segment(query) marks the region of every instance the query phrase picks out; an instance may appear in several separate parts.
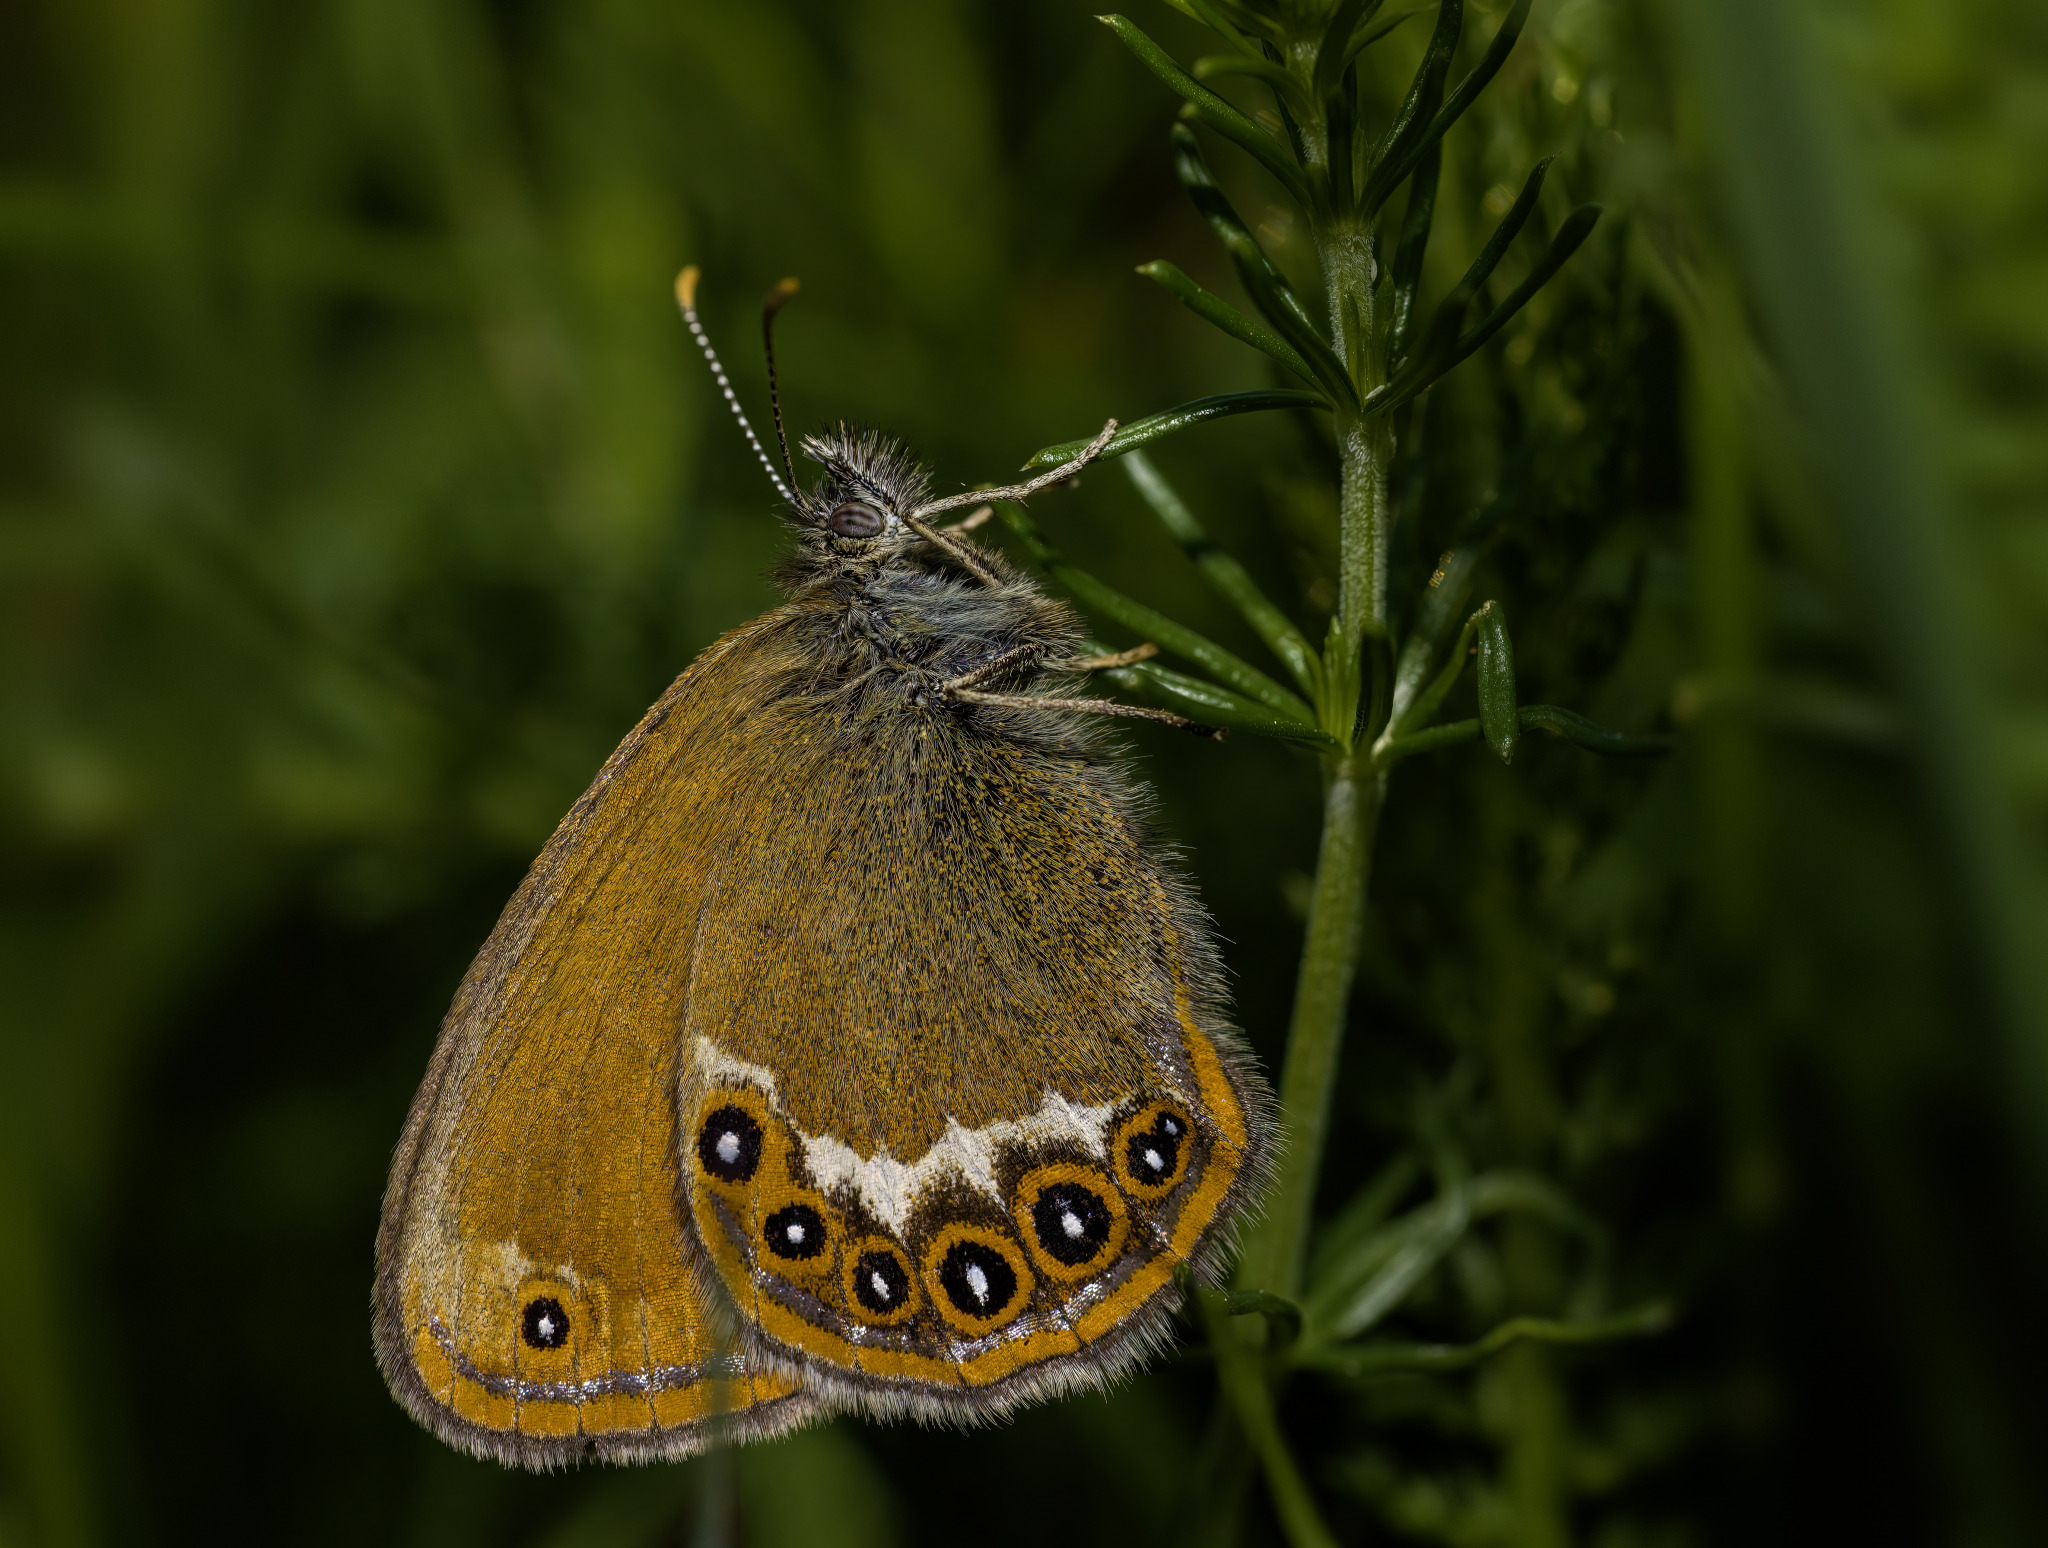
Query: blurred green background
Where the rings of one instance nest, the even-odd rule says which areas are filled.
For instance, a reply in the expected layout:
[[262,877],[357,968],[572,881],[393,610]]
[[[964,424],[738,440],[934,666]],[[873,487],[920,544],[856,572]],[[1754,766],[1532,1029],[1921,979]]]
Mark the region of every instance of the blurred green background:
[[[800,427],[847,415],[906,435],[954,486],[1003,476],[1036,447],[1266,375],[1130,271],[1157,256],[1237,293],[1167,166],[1172,102],[1082,6],[931,0],[16,0],[0,8],[0,1369],[0,1545],[216,1540],[475,1543],[1266,1543],[1278,1530],[1214,1406],[1199,1346],[1103,1399],[1072,1400],[969,1435],[841,1423],[683,1467],[531,1478],[458,1457],[413,1428],[382,1390],[367,1336],[371,1245],[387,1157],[453,987],[527,863],[614,742],[699,648],[771,601],[772,501],[674,315],[669,281],[687,260],[744,398],[764,405],[755,308],[777,277],[803,278],[782,330],[785,400]],[[1344,1540],[1509,1544],[2048,1542],[2048,1230],[2048,973],[2048,15],[2025,1],[1545,0],[1504,74],[1450,138],[1430,285],[1448,287],[1537,156],[1557,151],[1554,212],[1597,198],[1608,216],[1556,285],[1416,416],[1401,541],[1411,590],[1464,512],[1499,495],[1513,510],[1486,582],[1514,619],[1524,695],[1682,738],[1674,759],[1621,765],[1535,737],[1508,770],[1474,747],[1402,768],[1388,811],[1325,1193],[1328,1212],[1404,1153],[1541,1170],[1596,1220],[1597,1273],[1535,1228],[1480,1229],[1394,1318],[1408,1337],[1469,1339],[1503,1313],[1674,1298],[1681,1316],[1662,1338],[1592,1351],[1523,1349],[1457,1379],[1293,1384],[1282,1418]],[[1129,735],[1217,921],[1251,1042],[1277,1061],[1315,838],[1314,767],[1269,743],[1203,744],[1141,727]],[[1155,451],[1212,529],[1315,630],[1328,607],[1329,467],[1313,430],[1276,416],[1201,428]],[[1036,510],[1077,561],[1251,653],[1113,467]],[[1219,172],[1284,264],[1307,251],[1254,171],[1219,151]],[[1135,18],[1186,58],[1196,29],[1152,4]],[[1826,328],[1841,297],[1871,348],[1844,354]],[[1421,47],[1415,26],[1385,44],[1388,92]],[[1474,2],[1467,57],[1505,7]]]

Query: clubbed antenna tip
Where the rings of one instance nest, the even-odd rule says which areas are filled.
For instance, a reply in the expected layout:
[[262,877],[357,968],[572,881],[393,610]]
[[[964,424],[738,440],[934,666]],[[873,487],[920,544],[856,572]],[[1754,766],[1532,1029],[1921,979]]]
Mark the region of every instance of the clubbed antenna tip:
[[684,319],[709,366],[724,398],[774,486],[785,501],[793,505],[798,503],[793,490],[793,469],[791,482],[785,483],[747,419],[716,352],[709,340],[695,309],[695,293],[700,271],[696,265],[684,267],[675,280],[675,295]]

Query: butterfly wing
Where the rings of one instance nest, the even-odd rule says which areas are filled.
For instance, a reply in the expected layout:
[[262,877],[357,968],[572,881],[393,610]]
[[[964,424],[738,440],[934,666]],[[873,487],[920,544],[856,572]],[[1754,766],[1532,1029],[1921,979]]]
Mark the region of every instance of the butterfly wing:
[[1210,1256],[1257,1185],[1271,1142],[1265,1092],[1218,1024],[1219,995],[1203,919],[1139,829],[1139,796],[1120,770],[1095,758],[1059,712],[927,707],[848,715],[846,701],[790,695],[735,728],[732,759],[751,772],[747,799],[729,813],[687,969],[682,1095],[683,1168],[695,1232],[763,1351],[824,1391],[879,1412],[958,1418],[1107,1377],[1163,1339],[1178,1267]]
[[650,711],[553,836],[470,971],[451,1009],[395,1157],[378,1244],[375,1325],[378,1358],[395,1395],[423,1424],[470,1453],[533,1467],[594,1455],[624,1461],[688,1456],[717,1437],[770,1435],[804,1420],[817,1406],[798,1378],[762,1369],[735,1351],[728,1319],[683,1230],[676,1100],[681,974],[704,886],[703,851],[668,832],[663,792],[688,782],[695,757],[746,683],[744,633],[713,649]]

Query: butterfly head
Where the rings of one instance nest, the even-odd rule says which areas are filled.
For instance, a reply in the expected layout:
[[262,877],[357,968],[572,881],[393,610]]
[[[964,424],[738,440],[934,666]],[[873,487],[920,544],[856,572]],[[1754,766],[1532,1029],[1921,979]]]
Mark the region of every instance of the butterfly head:
[[796,522],[834,539],[858,543],[894,536],[904,531],[904,518],[922,506],[929,489],[930,474],[901,443],[872,430],[840,425],[825,434],[806,437],[802,444],[805,454],[823,469],[823,476],[809,493],[796,492],[790,501]]

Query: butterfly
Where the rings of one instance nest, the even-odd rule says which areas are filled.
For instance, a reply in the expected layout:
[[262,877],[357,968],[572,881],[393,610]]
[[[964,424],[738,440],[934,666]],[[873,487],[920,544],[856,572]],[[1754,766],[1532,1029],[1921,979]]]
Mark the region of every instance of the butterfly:
[[755,437],[701,326],[687,269],[677,298],[726,398],[779,492],[795,549],[778,574],[788,600],[706,649],[624,739],[546,845],[457,990],[394,1157],[377,1246],[373,1333],[380,1366],[400,1404],[451,1445],[514,1465],[682,1458],[714,1442],[770,1437],[826,1411],[965,1422],[1114,1377],[1167,1342],[1185,1270],[1212,1269],[1267,1173],[1274,1141],[1268,1090],[1227,1025],[1220,969],[1203,911],[1144,825],[1145,795],[1098,729],[1106,715],[1179,718],[1078,693],[1086,672],[1118,658],[1084,657],[1076,617],[1000,556],[932,518],[991,498],[1023,499],[1080,471],[1108,442],[1029,484],[932,500],[927,472],[895,442],[843,428],[802,441],[823,477],[800,492],[775,399],[780,471]]

